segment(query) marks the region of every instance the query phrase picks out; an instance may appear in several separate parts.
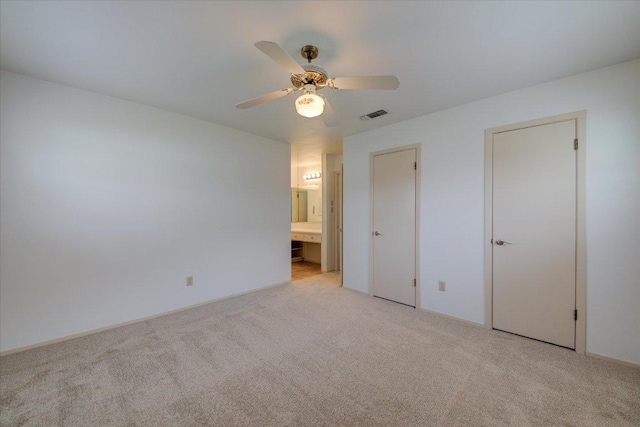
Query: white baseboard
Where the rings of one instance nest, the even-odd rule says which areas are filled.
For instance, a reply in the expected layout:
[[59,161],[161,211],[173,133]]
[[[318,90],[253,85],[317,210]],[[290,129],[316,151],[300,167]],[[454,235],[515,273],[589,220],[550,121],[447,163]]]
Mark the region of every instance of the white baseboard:
[[[584,354],[587,356],[592,357],[610,362],[627,366],[637,369],[640,369],[640,364],[635,363],[624,360],[602,355],[586,351]],[[421,310],[444,317],[462,322],[473,326],[485,328],[484,324],[453,316],[431,310],[423,308],[419,308]]]
[[615,363],[620,364],[631,367],[636,369],[640,369],[640,364],[638,364],[624,360],[611,357],[602,355],[595,353],[590,352],[586,351],[585,355],[599,359]]
[[[255,289],[213,299],[165,312],[112,325],[44,341],[39,343],[31,344],[2,351],[0,351],[0,357],[21,352],[40,347],[62,342],[129,325],[184,311],[216,302],[224,300],[291,283],[291,281],[284,281]],[[635,363],[624,360],[598,354],[587,351],[585,355],[591,357],[631,367],[636,369],[640,369],[640,364]],[[423,311],[467,324],[472,326],[485,328],[484,324],[458,317],[423,308],[418,309]],[[370,296],[369,293],[346,287],[342,288],[363,295]]]
[[[484,328],[485,326],[484,324],[476,322],[466,319],[455,316],[442,313],[432,310],[420,307],[417,307],[417,309],[423,311],[440,316],[453,320],[465,323],[476,327],[480,327]],[[374,297],[370,293],[362,291],[347,287],[343,285],[343,289],[358,293],[359,294]]]
[[231,298],[236,297],[271,288],[291,283],[291,280],[264,286],[259,288],[230,295],[213,299],[176,309],[120,323],[65,336],[52,339],[33,344],[27,345],[5,350],[0,352],[0,357],[29,350],[32,349],[58,343],[85,336],[137,323],[146,321],[160,317],[169,315]]
[[[602,355],[586,351],[584,354],[587,356],[631,367],[636,369],[640,369],[640,364],[635,363],[624,360]],[[421,308],[421,310],[434,314],[445,317],[450,319],[459,321],[473,326],[485,328],[484,324],[453,316],[431,310],[427,309]]]
[[470,325],[477,327],[481,327],[484,328],[485,326],[484,324],[473,321],[455,316],[446,314],[432,310],[424,308],[419,308],[419,310],[420,310],[433,314],[444,317],[449,319],[454,320]]
[[347,290],[363,295],[369,296],[371,295],[367,292],[365,292],[348,287],[344,285],[344,283],[343,282],[342,288],[346,290]]

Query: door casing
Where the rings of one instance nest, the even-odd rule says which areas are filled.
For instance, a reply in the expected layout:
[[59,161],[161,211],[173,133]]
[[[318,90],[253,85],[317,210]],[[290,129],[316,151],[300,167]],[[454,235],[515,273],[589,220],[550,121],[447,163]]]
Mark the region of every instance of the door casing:
[[334,256],[335,260],[334,265],[335,269],[340,272],[340,284],[343,285],[343,238],[342,234],[343,220],[343,213],[342,209],[343,201],[343,184],[342,177],[343,173],[342,170],[334,172],[334,201],[335,199],[334,208],[334,229],[333,231],[335,235],[334,241],[335,245]]
[[369,296],[374,296],[373,281],[373,263],[374,259],[373,244],[373,200],[374,190],[373,186],[374,180],[374,172],[373,167],[374,161],[374,157],[378,155],[387,154],[412,149],[416,150],[416,178],[415,237],[415,255],[416,259],[415,266],[416,290],[415,299],[415,309],[421,308],[420,275],[420,222],[421,170],[421,144],[412,144],[374,152],[370,153],[370,176],[369,185],[370,189],[369,200]]
[[492,128],[485,131],[485,168],[484,233],[484,264],[485,328],[493,329],[493,264],[491,239],[493,238],[493,196],[492,192],[493,184],[493,135],[496,133],[549,124],[570,120],[576,120],[576,132],[578,141],[577,160],[576,168],[577,173],[576,235],[576,307],[578,311],[578,317],[576,321],[575,342],[575,351],[580,354],[584,354],[586,350],[586,225],[585,217],[586,207],[586,110],[575,112]]

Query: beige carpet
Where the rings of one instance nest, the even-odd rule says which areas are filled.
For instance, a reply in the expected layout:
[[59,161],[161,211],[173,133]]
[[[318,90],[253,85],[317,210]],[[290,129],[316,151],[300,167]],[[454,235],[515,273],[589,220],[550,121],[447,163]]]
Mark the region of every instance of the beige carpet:
[[496,331],[490,331],[386,301],[375,299],[338,287],[336,275],[327,274],[129,326],[0,358],[0,419],[3,426],[33,425],[66,426],[181,426],[198,425],[235,426],[331,426],[432,426],[479,425],[640,426],[640,370],[578,355],[572,351]]

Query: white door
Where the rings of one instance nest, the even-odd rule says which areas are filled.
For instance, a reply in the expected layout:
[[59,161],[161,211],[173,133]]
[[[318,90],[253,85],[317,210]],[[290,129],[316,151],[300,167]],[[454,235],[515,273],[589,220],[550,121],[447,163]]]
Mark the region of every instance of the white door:
[[576,120],[560,122],[494,134],[493,145],[493,328],[575,349],[575,328],[576,210],[576,152],[573,147],[576,136]]
[[372,232],[373,250],[373,292],[374,296],[416,307],[416,290],[415,286],[416,268],[416,148],[411,149],[373,156],[372,166],[373,170],[373,228]]

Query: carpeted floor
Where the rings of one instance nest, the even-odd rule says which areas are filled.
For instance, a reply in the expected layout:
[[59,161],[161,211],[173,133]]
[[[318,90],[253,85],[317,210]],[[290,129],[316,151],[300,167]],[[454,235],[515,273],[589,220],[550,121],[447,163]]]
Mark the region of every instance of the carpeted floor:
[[0,358],[0,425],[5,426],[31,425],[66,426],[284,426],[288,425],[399,426],[511,425],[516,426],[640,426],[640,370],[583,356],[562,348],[495,331],[491,331],[339,288],[336,275],[327,274],[105,332]]

